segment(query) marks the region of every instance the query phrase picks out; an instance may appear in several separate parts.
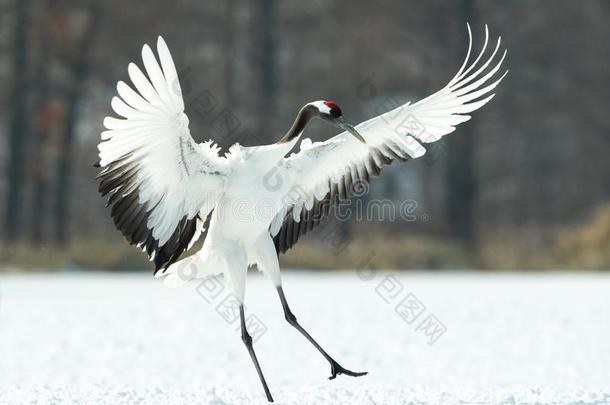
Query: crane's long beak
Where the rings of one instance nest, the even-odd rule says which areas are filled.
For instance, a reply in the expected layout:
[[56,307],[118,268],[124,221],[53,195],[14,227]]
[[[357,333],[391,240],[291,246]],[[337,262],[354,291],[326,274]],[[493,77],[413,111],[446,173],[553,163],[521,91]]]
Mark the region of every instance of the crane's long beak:
[[355,127],[348,123],[343,117],[339,117],[333,121],[333,124],[340,129],[341,129],[348,132],[361,142],[365,144],[366,144],[366,140],[364,138],[355,128]]

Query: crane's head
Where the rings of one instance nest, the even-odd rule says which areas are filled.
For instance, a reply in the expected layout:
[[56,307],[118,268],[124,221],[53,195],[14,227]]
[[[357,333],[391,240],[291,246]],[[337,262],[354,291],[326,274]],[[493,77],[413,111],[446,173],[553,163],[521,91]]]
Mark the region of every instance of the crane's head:
[[365,139],[362,136],[354,127],[346,121],[339,106],[335,102],[320,100],[321,101],[316,101],[309,104],[317,111],[317,116],[321,119],[330,123],[340,129],[348,132],[361,142],[366,143]]

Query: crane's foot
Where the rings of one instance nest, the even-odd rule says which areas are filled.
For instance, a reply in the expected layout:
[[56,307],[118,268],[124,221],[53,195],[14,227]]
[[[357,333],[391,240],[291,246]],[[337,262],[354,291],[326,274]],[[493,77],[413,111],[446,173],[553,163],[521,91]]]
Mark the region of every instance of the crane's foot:
[[331,371],[332,375],[328,378],[330,380],[335,379],[337,375],[342,374],[343,374],[348,376],[357,377],[363,376],[369,373],[367,372],[354,372],[344,368],[338,364],[339,363],[333,361],[332,363],[331,361]]

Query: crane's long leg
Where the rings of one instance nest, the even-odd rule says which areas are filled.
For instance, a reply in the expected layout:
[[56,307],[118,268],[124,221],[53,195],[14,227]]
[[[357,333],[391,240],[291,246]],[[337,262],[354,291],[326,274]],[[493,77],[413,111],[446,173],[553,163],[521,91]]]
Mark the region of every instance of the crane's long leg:
[[344,368],[335,361],[311,336],[297,321],[295,316],[290,309],[281,285],[277,289],[282,305],[286,319],[290,325],[291,325],[307,338],[312,345],[320,352],[331,365],[331,375],[328,379],[334,379],[339,374],[343,374],[355,377],[366,375],[368,372],[354,372]]
[[263,386],[268,402],[274,402],[268,387],[264,376],[255,353],[252,342],[252,338],[249,334],[246,327],[244,312],[244,306],[240,305],[241,338],[244,343],[248,351],[253,362],[257,372],[260,380]]

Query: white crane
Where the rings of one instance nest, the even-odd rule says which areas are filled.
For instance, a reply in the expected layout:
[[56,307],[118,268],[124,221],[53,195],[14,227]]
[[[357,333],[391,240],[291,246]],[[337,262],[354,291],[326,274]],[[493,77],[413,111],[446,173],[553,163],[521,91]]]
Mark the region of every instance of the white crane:
[[[405,104],[353,127],[346,122],[339,107],[331,101],[317,101],[306,104],[299,112],[291,128],[277,143],[251,147],[234,144],[223,158],[214,142],[196,143],[191,136],[176,69],[166,43],[160,36],[157,42],[158,61],[148,44],[141,51],[146,74],[135,64],[129,64],[128,71],[133,87],[121,81],[117,85],[118,96],[112,99],[111,106],[120,119],[106,116],[99,146],[99,191],[108,198],[114,223],[130,243],[142,248],[154,262],[156,276],[167,276],[166,284],[178,285],[192,278],[203,278],[222,273],[229,279],[240,305],[241,335],[255,366],[268,400],[273,400],[256,356],[245,324],[243,307],[247,268],[254,264],[271,279],[278,291],[286,320],[310,341],[331,365],[331,380],[339,374],[362,376],[366,372],[353,372],[343,367],[324,350],[299,323],[290,309],[282,288],[278,255],[290,249],[301,236],[315,227],[337,201],[348,198],[356,182],[367,182],[393,161],[421,157],[426,151],[422,144],[433,142],[454,131],[456,125],[470,119],[469,113],[483,106],[495,95],[491,93],[505,75],[497,74],[507,52],[498,53],[501,42],[499,37],[492,54],[483,59],[489,40],[489,33],[486,25],[484,46],[475,60],[471,63],[472,35],[468,25],[469,45],[465,61],[453,79],[441,90],[414,104]],[[317,117],[345,131],[327,141],[314,143],[305,138],[296,153],[289,154],[298,143],[308,122]],[[202,249],[178,262],[181,254],[200,238],[205,238]],[[416,132],[409,121],[418,123]]]

